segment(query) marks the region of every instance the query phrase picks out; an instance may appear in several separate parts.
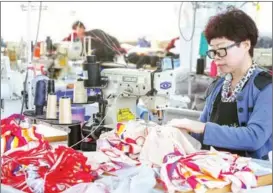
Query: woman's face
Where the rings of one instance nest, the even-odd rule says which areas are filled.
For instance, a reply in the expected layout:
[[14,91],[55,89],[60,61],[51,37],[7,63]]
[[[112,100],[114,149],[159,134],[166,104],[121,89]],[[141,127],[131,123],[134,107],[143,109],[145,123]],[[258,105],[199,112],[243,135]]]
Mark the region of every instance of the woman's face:
[[83,37],[85,32],[85,29],[82,27],[77,27],[76,32],[77,33],[79,37]]
[[230,73],[241,67],[240,66],[245,59],[248,53],[250,46],[249,41],[241,42],[237,42],[231,41],[225,38],[216,38],[211,40],[210,45],[211,47],[209,52],[212,55],[217,66],[222,73]]

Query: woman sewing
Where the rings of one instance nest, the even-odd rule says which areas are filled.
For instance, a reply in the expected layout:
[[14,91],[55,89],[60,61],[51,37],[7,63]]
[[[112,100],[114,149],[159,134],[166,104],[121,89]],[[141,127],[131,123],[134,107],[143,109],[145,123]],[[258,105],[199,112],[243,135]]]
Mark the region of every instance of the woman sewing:
[[207,53],[207,56],[213,59],[223,76],[214,81],[208,89],[206,99],[206,104],[204,108],[199,121],[194,121],[186,119],[177,119],[170,122],[173,126],[188,130],[197,139],[203,144],[203,148],[206,149],[213,147],[217,150],[230,152],[242,156],[268,160],[268,152],[272,150],[272,76],[257,66],[253,59],[254,46],[257,42],[258,35],[258,31],[254,21],[246,14],[242,11],[233,8],[221,14],[215,16],[210,19],[205,30],[205,35],[211,48]]

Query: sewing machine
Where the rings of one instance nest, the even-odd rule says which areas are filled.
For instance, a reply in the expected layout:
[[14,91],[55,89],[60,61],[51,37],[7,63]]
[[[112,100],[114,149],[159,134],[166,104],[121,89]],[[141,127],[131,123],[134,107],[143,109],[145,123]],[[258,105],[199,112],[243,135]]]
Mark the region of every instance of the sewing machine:
[[15,71],[11,69],[10,65],[10,61],[8,56],[3,56],[1,53],[1,118],[3,118],[12,114],[20,111],[20,108],[17,107],[20,106],[21,102],[21,92],[23,89],[23,82],[25,74],[18,71]]
[[[87,100],[99,103],[99,112],[88,122],[82,127],[83,135],[86,136],[93,132],[92,137],[93,139],[97,139],[103,131],[113,128],[115,128],[116,124],[122,122],[126,122],[137,118],[137,103],[141,100],[146,108],[150,111],[158,114],[159,122],[162,120],[162,111],[169,107],[169,98],[180,90],[179,82],[181,81],[181,77],[187,77],[182,68],[171,70],[162,71],[160,68],[154,71],[141,69],[117,68],[111,68],[102,70],[100,74],[96,77],[93,75],[100,71],[94,67],[100,68],[100,64],[95,61],[94,56],[90,56],[87,63],[83,65],[84,66],[84,83],[86,88],[101,88],[101,95],[92,96]],[[88,65],[93,68],[88,69]]]

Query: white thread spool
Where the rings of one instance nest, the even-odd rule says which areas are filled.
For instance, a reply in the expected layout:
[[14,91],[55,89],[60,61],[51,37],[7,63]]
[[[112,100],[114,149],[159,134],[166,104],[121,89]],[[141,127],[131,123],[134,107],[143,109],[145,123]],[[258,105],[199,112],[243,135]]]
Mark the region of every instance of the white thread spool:
[[49,119],[56,119],[57,117],[57,96],[54,94],[48,94],[47,103],[46,118]]
[[87,91],[84,87],[84,81],[82,80],[78,80],[74,85],[73,100],[74,103],[86,103],[87,101]]
[[71,124],[72,122],[71,104],[71,99],[68,97],[62,97],[61,99],[60,97],[59,106],[59,124]]

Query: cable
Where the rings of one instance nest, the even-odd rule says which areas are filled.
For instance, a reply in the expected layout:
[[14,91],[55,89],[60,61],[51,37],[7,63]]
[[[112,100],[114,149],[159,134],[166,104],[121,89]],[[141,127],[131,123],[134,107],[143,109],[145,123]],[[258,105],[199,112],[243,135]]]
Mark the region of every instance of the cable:
[[[27,81],[28,77],[28,68],[26,74],[25,79],[23,93],[23,99],[21,107],[20,114],[22,117],[23,113],[24,106],[26,94]],[[42,8],[42,2],[40,2],[39,13],[38,21],[37,30],[35,42],[35,46],[37,46],[38,38],[40,27],[41,16]],[[21,122],[21,117],[19,120],[19,124],[18,122],[19,126]],[[32,55],[34,55],[33,53]],[[33,52],[34,54],[34,51]]]
[[[102,39],[97,36],[96,35],[93,31],[90,31],[90,33],[95,37],[90,36],[91,38],[91,39],[100,41],[100,42],[110,49],[111,50],[118,54],[122,55],[117,49],[112,46],[107,44],[108,43],[109,43],[107,39],[106,39],[107,37],[101,32],[100,32],[104,37],[107,41],[107,43],[105,43]],[[125,67],[128,68],[129,66],[128,61],[127,63],[125,59],[126,64],[121,64]],[[119,63],[113,62],[116,64],[117,64]]]
[[185,2],[181,2],[179,9],[178,25],[180,34],[181,36],[184,40],[190,42],[188,41],[192,41],[194,34],[195,30],[196,18],[196,12],[197,6],[196,8],[196,3],[192,2],[191,2],[193,6],[193,21],[192,32],[190,38],[188,39],[185,38],[182,31],[180,26],[181,22],[181,15],[183,4]]

